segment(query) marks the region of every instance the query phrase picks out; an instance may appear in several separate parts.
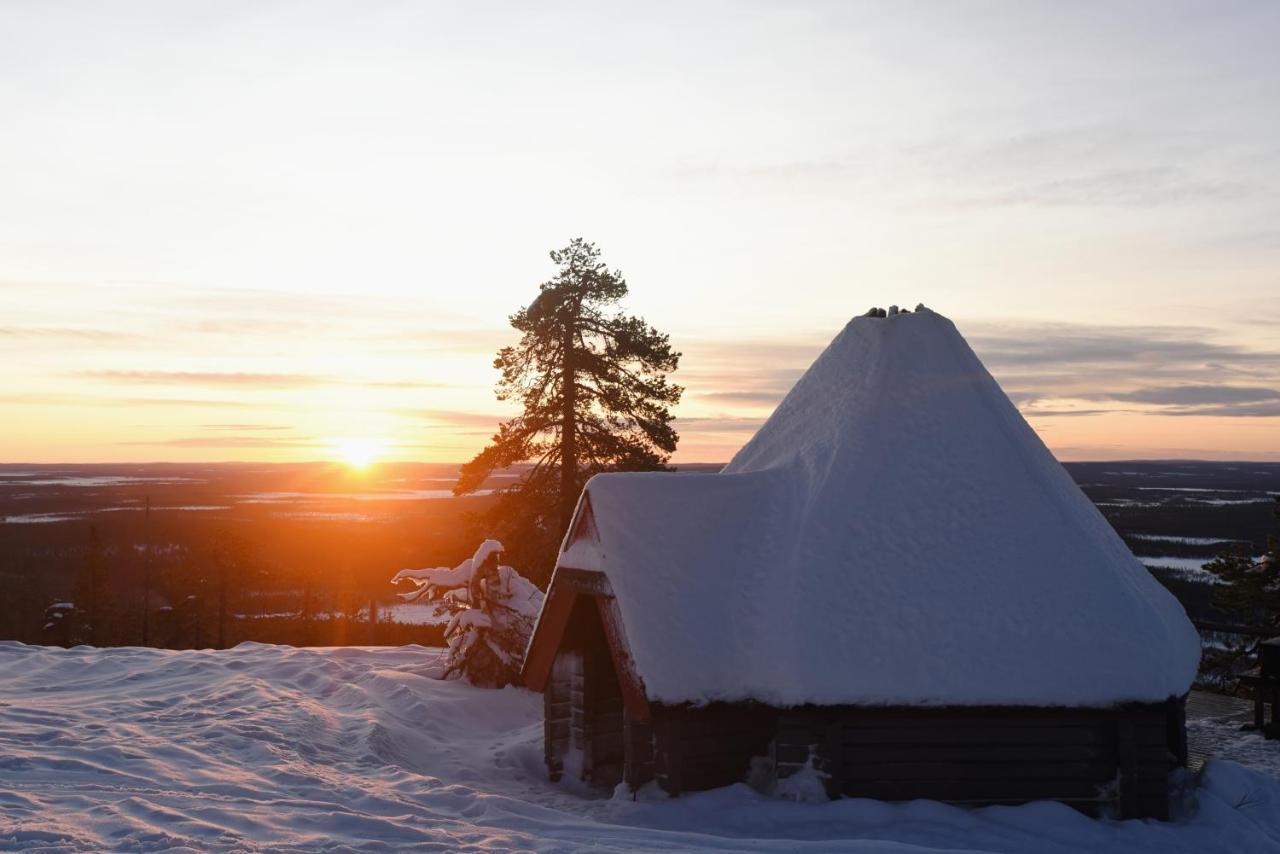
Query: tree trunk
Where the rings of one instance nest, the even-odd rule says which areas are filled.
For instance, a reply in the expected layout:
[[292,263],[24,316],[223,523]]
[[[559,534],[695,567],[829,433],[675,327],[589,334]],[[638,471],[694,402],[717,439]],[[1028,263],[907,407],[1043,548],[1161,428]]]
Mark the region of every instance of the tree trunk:
[[218,583],[219,587],[218,592],[217,644],[217,649],[226,649],[227,596],[227,587],[226,566],[220,568]]
[[149,632],[150,624],[149,605],[151,586],[151,540],[149,518],[150,520],[150,496],[146,495],[145,503],[144,529],[145,535],[144,578],[142,604],[142,647],[149,647]]
[[563,382],[562,395],[560,468],[561,472],[560,499],[560,534],[567,530],[577,499],[576,399],[576,367],[573,355],[576,329],[571,319],[566,324],[563,345],[563,355],[564,363],[562,372]]

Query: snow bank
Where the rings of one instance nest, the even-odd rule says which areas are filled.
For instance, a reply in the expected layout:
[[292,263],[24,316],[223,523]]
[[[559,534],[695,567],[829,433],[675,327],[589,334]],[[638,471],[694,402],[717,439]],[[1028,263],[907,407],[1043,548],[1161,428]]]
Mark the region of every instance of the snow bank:
[[[542,761],[542,700],[522,689],[487,690],[433,678],[441,651],[416,647],[393,649],[298,649],[251,644],[220,652],[77,648],[66,650],[0,642],[0,850],[86,851],[133,850],[245,851],[428,850],[639,851],[955,852],[1137,854],[1208,852],[1246,854],[1280,851],[1280,779],[1228,762],[1212,762],[1191,799],[1197,811],[1173,823],[1093,821],[1052,802],[968,811],[930,802],[892,804],[856,799],[813,804],[765,798],[743,784],[674,799],[592,800],[547,781]],[[1254,736],[1254,747],[1277,760],[1280,749]]]
[[1199,639],[1178,602],[1151,577],[1026,423],[948,319],[928,311],[853,319],[815,362],[749,442],[719,474],[605,474],[591,479],[584,493],[592,507],[599,542],[572,542],[559,563],[606,572],[617,596],[631,650],[650,699],[668,702],[755,699],[782,705],[806,703],[1092,705],[1161,700],[1187,691],[1199,665]]

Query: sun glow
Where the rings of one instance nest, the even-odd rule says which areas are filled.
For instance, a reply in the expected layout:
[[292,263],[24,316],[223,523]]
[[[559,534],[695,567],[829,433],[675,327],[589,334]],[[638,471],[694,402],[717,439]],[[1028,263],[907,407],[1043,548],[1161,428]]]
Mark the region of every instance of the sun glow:
[[333,444],[334,454],[351,468],[359,470],[366,469],[387,450],[384,441],[369,437],[345,437],[334,440]]

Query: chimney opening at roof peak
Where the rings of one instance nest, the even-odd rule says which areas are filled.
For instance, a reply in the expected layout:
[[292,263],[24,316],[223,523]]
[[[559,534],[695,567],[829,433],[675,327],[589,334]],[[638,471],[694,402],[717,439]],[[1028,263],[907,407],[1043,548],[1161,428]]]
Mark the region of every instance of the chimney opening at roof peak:
[[[887,310],[879,307],[872,307],[862,316],[874,318],[884,318],[893,317],[902,314],[911,314],[912,310],[905,308],[900,308],[896,305],[891,305]],[[914,310],[915,312],[928,311],[923,303],[919,303]]]

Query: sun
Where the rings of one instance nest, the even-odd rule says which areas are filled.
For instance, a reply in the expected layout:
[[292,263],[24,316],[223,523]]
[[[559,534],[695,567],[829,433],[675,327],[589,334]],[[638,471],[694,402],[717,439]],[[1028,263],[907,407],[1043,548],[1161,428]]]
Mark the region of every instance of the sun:
[[378,439],[367,437],[344,437],[333,440],[334,454],[352,469],[361,470],[366,469],[385,452],[385,443]]

